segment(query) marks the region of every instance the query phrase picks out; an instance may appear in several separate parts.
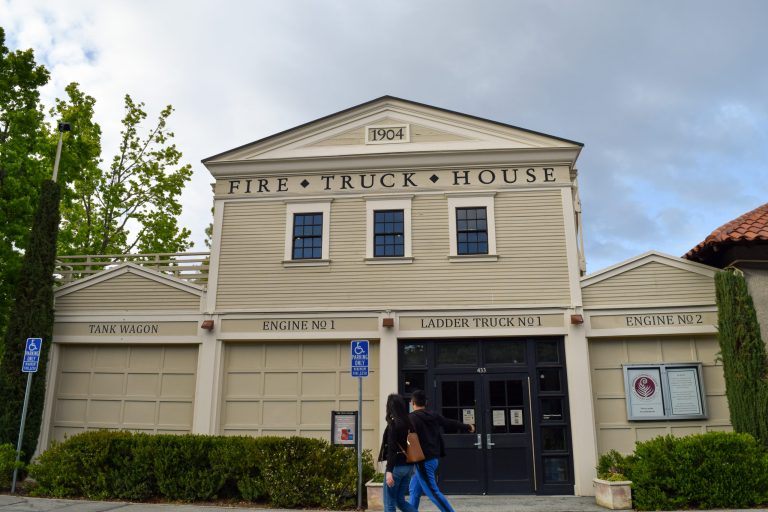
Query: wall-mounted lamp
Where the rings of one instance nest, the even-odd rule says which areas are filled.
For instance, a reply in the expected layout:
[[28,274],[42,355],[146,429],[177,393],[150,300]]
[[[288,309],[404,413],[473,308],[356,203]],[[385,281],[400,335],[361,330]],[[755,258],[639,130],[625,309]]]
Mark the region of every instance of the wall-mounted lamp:
[[584,322],[584,320],[583,315],[579,314],[572,314],[571,317],[571,324],[577,325],[585,323]]
[[382,319],[382,326],[385,327],[390,328],[394,327],[394,318],[388,317]]
[[204,320],[201,324],[201,328],[209,331],[213,330],[214,326],[214,320],[210,319],[206,320]]

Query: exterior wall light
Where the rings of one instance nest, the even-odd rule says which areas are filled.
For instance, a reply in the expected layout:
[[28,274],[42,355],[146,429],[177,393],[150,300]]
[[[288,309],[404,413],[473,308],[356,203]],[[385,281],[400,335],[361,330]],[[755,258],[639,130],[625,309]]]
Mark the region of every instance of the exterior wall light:
[[387,328],[391,328],[394,327],[394,318],[389,317],[387,318],[383,318],[382,321],[382,326]]
[[571,318],[571,324],[577,325],[585,323],[584,322],[584,320],[583,315],[579,314],[572,314],[570,318]]
[[210,319],[206,320],[204,320],[201,324],[201,328],[209,331],[213,330],[214,326],[214,320]]

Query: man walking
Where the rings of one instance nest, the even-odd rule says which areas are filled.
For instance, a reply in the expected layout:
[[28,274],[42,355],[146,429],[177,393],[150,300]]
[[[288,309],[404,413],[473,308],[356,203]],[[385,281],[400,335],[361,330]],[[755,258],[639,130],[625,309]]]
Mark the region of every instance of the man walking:
[[438,488],[435,476],[440,458],[445,456],[445,448],[442,434],[444,430],[451,432],[474,432],[475,427],[455,420],[448,419],[435,412],[426,410],[426,394],[421,390],[417,390],[412,393],[411,402],[413,410],[409,415],[411,422],[419,437],[425,460],[414,465],[415,470],[410,482],[409,491],[411,505],[418,509],[421,495],[425,494],[437,507],[442,512],[455,512],[446,498]]

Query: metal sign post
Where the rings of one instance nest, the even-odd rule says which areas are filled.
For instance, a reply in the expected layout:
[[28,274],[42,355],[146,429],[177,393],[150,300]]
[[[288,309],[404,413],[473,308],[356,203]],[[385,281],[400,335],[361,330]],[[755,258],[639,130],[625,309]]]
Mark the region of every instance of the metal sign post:
[[357,439],[358,487],[358,495],[357,508],[362,509],[362,378],[368,376],[369,350],[369,340],[353,340],[351,343],[351,377],[358,377],[358,408]]
[[27,413],[33,373],[38,372],[39,359],[42,347],[42,338],[28,338],[26,341],[25,353],[22,365],[22,372],[28,374],[21,418],[20,427],[17,445],[16,466],[13,473],[11,493],[15,493],[18,472],[18,468]]

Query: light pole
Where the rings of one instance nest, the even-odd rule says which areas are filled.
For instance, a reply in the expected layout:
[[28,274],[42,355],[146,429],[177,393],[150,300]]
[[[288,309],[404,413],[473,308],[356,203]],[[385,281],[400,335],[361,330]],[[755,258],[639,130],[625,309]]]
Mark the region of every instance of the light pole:
[[64,132],[71,131],[71,124],[69,123],[62,122],[58,124],[58,129],[60,133],[57,148],[55,159],[53,172],[52,181],[56,182],[57,180],[58,169],[60,160],[62,146],[63,134]]
[[[18,464],[20,457],[30,396],[33,373],[37,372],[37,365],[35,364],[34,369],[28,369],[25,364],[22,368],[22,372],[27,373],[27,381],[20,423],[19,435],[17,444],[16,457],[16,464],[13,472],[11,493],[15,495],[18,472]],[[57,179],[58,170],[62,147],[63,133],[71,130],[71,124],[62,122],[58,124],[58,131],[60,132],[55,159],[52,180],[55,183]],[[40,338],[38,347],[42,347],[42,338]]]

